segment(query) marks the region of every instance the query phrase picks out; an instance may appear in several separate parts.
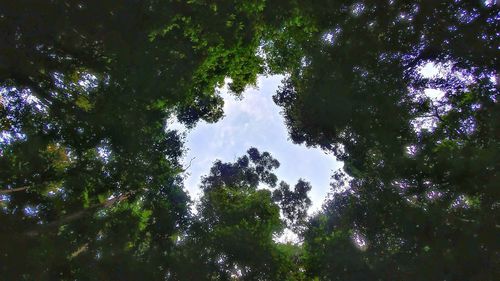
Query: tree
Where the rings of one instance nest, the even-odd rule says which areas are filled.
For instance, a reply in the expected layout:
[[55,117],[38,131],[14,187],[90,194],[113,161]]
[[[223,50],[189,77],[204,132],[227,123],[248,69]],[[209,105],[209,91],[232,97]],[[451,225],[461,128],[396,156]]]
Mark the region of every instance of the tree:
[[[0,273],[10,280],[232,280],[299,280],[307,278],[326,280],[494,280],[499,275],[498,236],[500,231],[498,179],[500,152],[500,112],[498,104],[498,6],[492,1],[263,1],[152,0],[119,2],[107,0],[91,2],[59,1],[4,1],[0,6]],[[191,203],[182,184],[183,137],[168,127],[166,120],[175,117],[190,128],[200,120],[215,122],[223,116],[223,101],[216,89],[231,77],[230,90],[237,96],[261,74],[285,74],[286,80],[273,99],[283,110],[292,141],[322,148],[344,162],[344,171],[333,174],[332,195],[320,212],[306,220],[310,185],[301,179],[293,189],[271,172],[280,165],[270,154],[251,149],[234,163],[216,162],[202,184],[203,196],[195,214],[190,212]],[[273,238],[286,226],[301,234],[304,246],[276,243]],[[442,73],[431,77],[421,73],[429,64]],[[276,188],[273,192],[258,185]],[[431,91],[443,97],[430,97]]]
[[[271,70],[288,72],[289,76],[273,99],[282,107],[292,140],[332,152],[345,163],[345,172],[353,179],[348,182],[349,193],[336,195],[312,221],[306,235],[306,248],[312,260],[308,263],[310,275],[319,274],[322,280],[369,279],[440,280],[444,279],[491,280],[498,275],[497,243],[494,238],[499,232],[498,202],[499,194],[495,184],[498,180],[499,139],[497,65],[496,39],[498,6],[468,1],[373,1],[353,2],[321,1],[312,3],[297,4],[296,13],[284,29],[285,34],[271,38],[267,46]],[[446,74],[429,78],[422,75],[420,69],[430,62]],[[352,236],[363,237],[368,249],[355,251]],[[424,93],[430,89],[442,91],[443,98],[433,100]],[[335,180],[333,186],[342,186]]]
[[[182,243],[184,252],[179,264],[180,271],[171,274],[178,280],[302,280],[302,273],[298,270],[297,257],[292,245],[283,245],[274,241],[286,225],[286,220],[294,220],[288,214],[287,210],[306,210],[310,203],[307,193],[310,187],[307,182],[299,181],[299,193],[281,193],[280,197],[273,196],[269,189],[277,186],[277,178],[273,171],[280,163],[267,152],[260,153],[256,148],[250,148],[246,155],[237,159],[235,163],[224,163],[216,160],[208,175],[202,179],[203,195],[197,207],[197,216],[188,235]],[[280,205],[285,216],[280,219]],[[281,188],[289,186],[281,181]],[[194,272],[191,268],[198,268]]]
[[183,188],[180,174],[184,171],[179,160],[183,152],[181,136],[165,127],[166,119],[175,116],[188,125],[194,125],[200,118],[215,123],[222,115],[222,100],[215,90],[228,77],[232,78],[231,90],[238,93],[254,81],[261,68],[261,59],[257,56],[259,21],[252,20],[262,9],[260,2],[214,3],[207,1],[135,1],[119,4],[113,1],[80,2],[63,0],[8,2],[1,3],[0,81],[2,100],[0,111],[2,133],[0,163],[1,220],[0,269],[3,277],[12,280],[140,280],[164,280],[169,270],[176,238],[185,232],[190,218],[189,199]]

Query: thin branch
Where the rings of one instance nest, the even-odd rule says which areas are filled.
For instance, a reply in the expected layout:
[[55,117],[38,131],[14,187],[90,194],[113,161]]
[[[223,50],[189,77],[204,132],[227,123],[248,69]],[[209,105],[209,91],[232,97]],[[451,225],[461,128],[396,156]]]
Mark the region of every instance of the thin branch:
[[438,108],[436,107],[434,107],[435,114],[434,115],[437,119],[443,123],[445,123],[444,118],[443,120],[438,111]]
[[[433,110],[434,110],[434,114],[432,116],[437,118],[444,126],[446,126],[445,128],[450,136],[452,133],[448,128],[447,124],[444,119],[443,119],[439,113],[439,106],[434,105],[434,102],[431,101],[431,105]],[[466,138],[467,136],[467,134],[459,126],[458,128],[454,128],[453,132],[459,136],[462,137]]]
[[[449,218],[455,219],[466,223],[472,223],[476,224],[480,223],[479,221],[470,219],[463,218],[455,215],[449,215]],[[500,225],[496,224],[495,223],[495,228],[500,229]]]
[[[49,223],[41,226],[45,229],[47,229],[60,226],[71,222],[79,219],[83,217],[92,211],[101,208],[108,208],[112,206],[116,203],[126,200],[136,192],[128,192],[118,196],[101,203],[96,203],[85,209],[83,209],[69,215],[63,217],[58,220]],[[36,230],[29,231],[25,233],[28,236],[36,236],[40,234],[43,229],[38,229]]]
[[88,249],[89,244],[88,242],[84,244],[75,251],[69,256],[69,259],[71,259],[75,258]]
[[22,191],[26,190],[30,187],[28,186],[24,186],[24,187],[15,188],[11,189],[8,189],[0,190],[0,195],[8,194],[20,191]]
[[14,192],[25,191],[31,188],[36,185],[47,185],[55,181],[53,180],[47,180],[49,181],[44,181],[40,183],[33,183],[30,185],[25,186],[16,188],[0,190],[0,195],[14,193]]
[[193,157],[190,161],[187,167],[182,170],[184,172],[188,170],[191,166],[193,160],[197,158],[195,157]]

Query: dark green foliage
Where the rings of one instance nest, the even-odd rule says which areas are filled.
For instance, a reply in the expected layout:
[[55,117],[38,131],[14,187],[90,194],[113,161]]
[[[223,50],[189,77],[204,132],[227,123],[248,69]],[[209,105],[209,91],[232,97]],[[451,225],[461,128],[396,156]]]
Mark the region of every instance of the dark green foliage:
[[[497,280],[500,275],[500,219],[499,200],[500,126],[498,58],[499,8],[495,1],[267,1],[261,0],[227,1],[194,0],[100,1],[2,1],[0,8],[0,274],[4,280],[307,280]],[[180,160],[184,152],[182,136],[165,125],[172,116],[191,128],[200,120],[216,123],[223,115],[223,101],[217,90],[230,77],[229,89],[237,96],[256,81],[257,74],[286,74],[286,78],[273,100],[281,107],[292,141],[322,148],[344,162],[344,170],[333,174],[332,193],[320,212],[307,219],[309,183],[300,180],[293,190],[272,172],[280,165],[269,153],[251,149],[234,163],[216,161],[202,183],[203,194],[194,214],[190,212],[191,202],[184,190]],[[284,244],[274,241],[286,226],[297,232],[303,245]],[[421,69],[431,63],[444,73],[433,77],[422,76]],[[425,94],[430,88],[444,95],[435,99]]]
[[190,217],[189,200],[183,188],[180,174],[184,171],[179,162],[183,149],[182,140],[176,132],[165,130],[165,120],[174,115],[189,126],[201,119],[214,122],[222,117],[222,100],[214,90],[228,77],[233,78],[231,89],[239,94],[246,85],[254,82],[261,68],[261,59],[255,55],[259,44],[257,21],[251,20],[261,9],[257,3],[213,3],[206,1],[127,1],[119,4],[114,1],[5,1],[0,4],[0,71],[1,103],[0,112],[2,137],[0,150],[1,220],[0,267],[2,278],[15,280],[164,280],[168,274],[176,239],[186,231]]
[[[297,253],[273,241],[286,225],[280,218],[280,205],[288,207],[282,209],[287,221],[296,218],[291,216],[293,210],[302,219],[309,204],[303,203],[311,200],[306,197],[311,185],[301,180],[297,185],[296,192],[283,193],[279,198],[275,198],[268,189],[258,188],[265,184],[270,189],[276,186],[277,177],[272,171],[280,165],[268,152],[261,153],[252,147],[245,156],[238,158],[235,163],[224,163],[216,161],[210,171],[209,175],[203,178],[202,185],[203,195],[197,207],[197,215],[188,235],[181,243],[181,252],[178,270],[171,274],[177,280],[303,280],[298,269]],[[279,190],[288,185],[282,181]],[[198,268],[194,272],[191,268]]]
[[[340,1],[318,1],[299,4],[297,22],[308,28],[296,29],[292,23],[285,30],[286,35],[278,37],[269,45],[271,66],[277,69],[286,69],[290,74],[274,99],[283,109],[292,140],[331,151],[345,163],[345,170],[351,178],[341,187],[350,190],[342,194],[333,194],[331,200],[312,221],[305,234],[305,245],[308,255],[308,275],[328,280],[494,280],[500,264],[498,253],[499,218],[498,165],[500,157],[498,106],[498,53],[496,45],[498,30],[498,6],[477,1],[370,1],[357,2]],[[427,78],[420,75],[420,68],[430,62],[448,72],[440,77]],[[439,89],[445,94],[443,98],[434,101],[423,93],[426,88]],[[362,237],[366,244],[364,249],[356,250],[353,237]],[[294,64],[282,60],[295,52]]]
[[290,227],[296,229],[303,225],[304,222],[307,217],[307,210],[311,204],[311,200],[308,198],[307,194],[311,189],[311,185],[307,182],[301,179],[300,179],[296,185],[295,184],[294,190],[290,190],[290,187],[287,183],[283,182],[280,183],[279,188],[273,192],[273,200],[279,203],[287,224]]

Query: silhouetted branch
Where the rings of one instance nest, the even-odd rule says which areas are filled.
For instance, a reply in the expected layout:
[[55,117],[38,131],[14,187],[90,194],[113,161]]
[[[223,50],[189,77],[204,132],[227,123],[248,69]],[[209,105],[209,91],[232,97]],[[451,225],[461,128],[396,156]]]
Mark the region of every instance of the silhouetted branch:
[[26,187],[21,187],[17,188],[9,189],[0,190],[0,194],[8,194],[20,191],[22,191],[26,190],[30,187],[28,186],[24,186]]

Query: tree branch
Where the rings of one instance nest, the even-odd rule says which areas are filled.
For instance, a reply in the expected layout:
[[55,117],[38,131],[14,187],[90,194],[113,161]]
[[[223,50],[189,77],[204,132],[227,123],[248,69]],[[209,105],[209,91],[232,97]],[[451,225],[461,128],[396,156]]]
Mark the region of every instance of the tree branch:
[[30,186],[26,186],[17,188],[9,189],[0,190],[0,195],[2,195],[16,192],[21,191],[27,190],[29,187]]
[[128,192],[118,196],[101,203],[96,203],[85,209],[83,209],[69,215],[63,217],[58,220],[49,223],[44,225],[42,225],[43,229],[38,229],[26,232],[25,235],[33,237],[39,235],[44,229],[48,229],[66,224],[79,219],[83,217],[89,213],[97,209],[102,208],[108,208],[112,206],[116,203],[126,200],[136,192]]
[[182,170],[184,172],[188,170],[191,166],[193,160],[197,158],[195,157],[193,157],[190,161],[187,167]]

